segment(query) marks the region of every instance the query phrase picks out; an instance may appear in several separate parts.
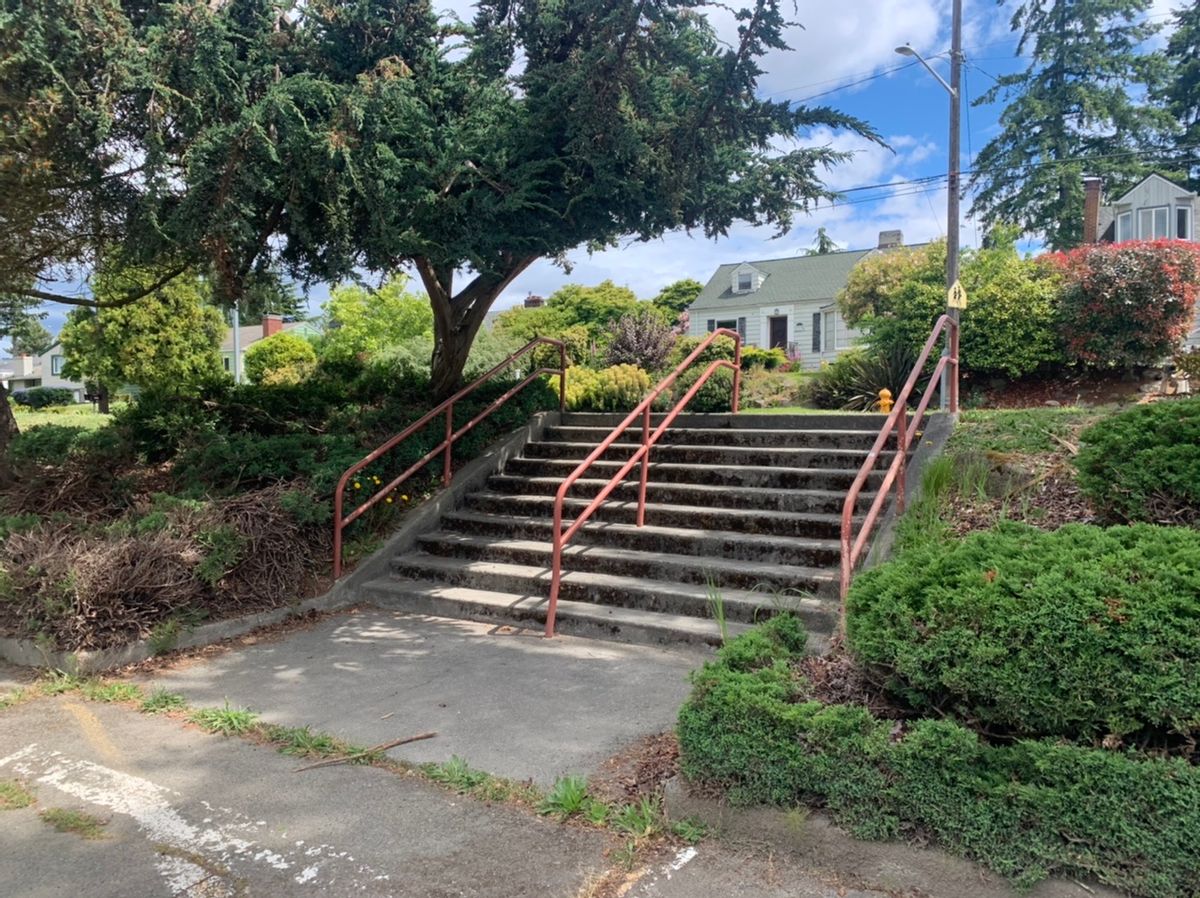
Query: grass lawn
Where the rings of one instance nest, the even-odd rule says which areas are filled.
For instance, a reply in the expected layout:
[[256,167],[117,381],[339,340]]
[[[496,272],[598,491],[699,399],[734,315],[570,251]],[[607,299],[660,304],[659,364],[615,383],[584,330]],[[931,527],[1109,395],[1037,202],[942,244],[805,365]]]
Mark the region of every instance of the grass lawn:
[[110,415],[97,413],[89,402],[77,405],[53,407],[39,410],[31,410],[19,408],[14,409],[14,414],[18,427],[23,431],[35,426],[46,424],[55,424],[95,429],[107,423],[110,419]]

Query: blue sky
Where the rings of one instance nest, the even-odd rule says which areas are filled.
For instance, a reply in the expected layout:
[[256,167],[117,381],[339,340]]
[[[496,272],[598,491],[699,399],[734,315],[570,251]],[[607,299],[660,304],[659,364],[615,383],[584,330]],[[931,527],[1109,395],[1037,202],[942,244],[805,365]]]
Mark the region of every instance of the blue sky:
[[[772,53],[764,62],[760,93],[779,99],[802,100],[824,93],[812,103],[825,103],[871,122],[893,148],[889,151],[851,135],[820,132],[803,136],[805,143],[828,144],[855,153],[852,159],[829,172],[825,181],[837,191],[943,174],[947,167],[948,98],[943,88],[918,64],[891,71],[911,61],[894,53],[895,46],[911,43],[947,77],[951,0],[841,0],[834,4],[799,0],[793,18],[804,27],[790,30],[791,52]],[[705,282],[719,263],[797,255],[810,246],[821,225],[840,246],[851,249],[875,246],[879,230],[901,229],[907,242],[921,242],[945,236],[945,187],[935,186],[925,191],[898,188],[848,194],[850,202],[821,207],[809,215],[799,215],[791,232],[776,240],[768,230],[739,226],[717,241],[677,233],[650,243],[627,243],[598,254],[574,251],[570,275],[546,260],[536,263],[509,286],[494,308],[516,305],[530,292],[546,296],[565,283],[593,284],[608,278],[647,299],[668,283],[687,276]],[[1007,27],[1013,4],[998,5],[994,0],[964,0],[965,98],[970,101],[988,89],[992,77],[1023,69],[1028,61],[1016,57],[1016,38]],[[998,131],[999,104],[986,107],[964,107],[962,167],[968,169],[974,154]],[[976,245],[982,232],[967,215],[971,200],[964,197],[963,246]],[[1181,0],[1155,0],[1149,15],[1164,23]],[[710,15],[720,34],[734,34],[730,15],[717,9]],[[328,285],[315,285],[308,293],[314,314],[328,294]],[[469,18],[470,0],[445,0],[443,8]],[[63,307],[48,307],[47,327],[56,332],[64,315]]]

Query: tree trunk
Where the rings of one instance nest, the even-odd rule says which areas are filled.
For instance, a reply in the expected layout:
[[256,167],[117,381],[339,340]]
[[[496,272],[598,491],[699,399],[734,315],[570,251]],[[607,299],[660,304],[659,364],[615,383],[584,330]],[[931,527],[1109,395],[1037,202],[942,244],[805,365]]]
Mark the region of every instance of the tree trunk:
[[10,447],[13,439],[20,431],[8,401],[9,393],[4,384],[0,381],[0,486],[12,482],[13,474],[10,453]]
[[452,271],[448,269],[439,270],[425,259],[414,259],[415,264],[429,295],[434,318],[434,346],[431,362],[431,391],[434,400],[439,402],[454,394],[462,385],[462,374],[475,338],[492,304],[509,283],[534,261],[536,256],[510,259],[503,272],[479,275],[465,288],[454,296],[450,295]]
[[107,415],[110,411],[110,396],[108,388],[104,385],[99,385],[97,389],[97,408],[99,413]]

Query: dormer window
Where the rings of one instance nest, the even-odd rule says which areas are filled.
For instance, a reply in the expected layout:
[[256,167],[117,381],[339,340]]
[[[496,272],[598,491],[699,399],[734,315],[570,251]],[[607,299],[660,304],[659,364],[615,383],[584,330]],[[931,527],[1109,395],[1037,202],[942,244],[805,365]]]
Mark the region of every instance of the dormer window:
[[1170,237],[1168,227],[1168,206],[1141,208],[1138,213],[1138,222],[1139,238],[1144,240],[1163,239]]
[[739,272],[737,275],[737,292],[750,292],[753,288],[753,276],[751,272]]

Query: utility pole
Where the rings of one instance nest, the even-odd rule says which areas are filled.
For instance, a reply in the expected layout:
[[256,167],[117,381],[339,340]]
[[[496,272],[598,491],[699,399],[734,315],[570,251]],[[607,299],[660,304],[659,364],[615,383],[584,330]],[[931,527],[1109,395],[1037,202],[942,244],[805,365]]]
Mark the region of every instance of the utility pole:
[[[960,232],[960,163],[962,76],[963,55],[962,48],[962,0],[953,0],[950,86],[948,194],[947,209],[947,265],[946,276],[948,292],[959,279]],[[944,411],[952,405],[957,412],[958,371],[955,365],[953,384],[950,380],[949,366],[943,369],[940,397],[940,407]],[[960,320],[960,309],[948,307],[948,313],[957,330]],[[951,335],[947,333],[944,354],[949,355],[951,351]],[[951,391],[954,397],[951,403]]]

